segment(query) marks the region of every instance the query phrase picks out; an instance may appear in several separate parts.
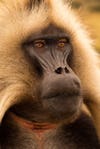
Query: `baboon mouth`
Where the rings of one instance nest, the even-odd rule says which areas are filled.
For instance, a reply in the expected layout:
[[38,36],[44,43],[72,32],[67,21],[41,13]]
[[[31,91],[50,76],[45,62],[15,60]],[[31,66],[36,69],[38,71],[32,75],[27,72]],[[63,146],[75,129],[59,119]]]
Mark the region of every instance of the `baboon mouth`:
[[58,98],[62,98],[60,99],[64,98],[75,97],[77,97],[81,95],[80,92],[70,93],[63,92],[59,93],[61,92],[54,93],[56,92],[52,93],[50,93],[52,92],[48,93],[42,96],[42,99],[47,99]]

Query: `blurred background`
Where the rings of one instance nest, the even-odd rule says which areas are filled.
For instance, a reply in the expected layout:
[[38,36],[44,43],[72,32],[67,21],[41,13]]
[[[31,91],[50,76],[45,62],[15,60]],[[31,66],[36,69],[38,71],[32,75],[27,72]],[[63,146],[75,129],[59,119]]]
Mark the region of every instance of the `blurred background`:
[[79,10],[80,16],[81,14],[82,19],[88,27],[89,31],[91,34],[93,41],[94,39],[94,44],[97,51],[100,53],[100,0],[72,0],[72,4],[74,8]]

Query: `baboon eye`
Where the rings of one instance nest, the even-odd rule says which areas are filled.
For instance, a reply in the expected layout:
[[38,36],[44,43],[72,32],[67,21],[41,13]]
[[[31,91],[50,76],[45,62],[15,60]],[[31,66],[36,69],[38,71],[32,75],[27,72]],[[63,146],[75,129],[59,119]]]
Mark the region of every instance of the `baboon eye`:
[[45,45],[45,40],[35,40],[34,43],[34,47],[39,48],[43,48]]
[[64,38],[65,39],[59,39],[57,45],[60,49],[61,48],[65,47],[66,43],[68,43],[68,39]]

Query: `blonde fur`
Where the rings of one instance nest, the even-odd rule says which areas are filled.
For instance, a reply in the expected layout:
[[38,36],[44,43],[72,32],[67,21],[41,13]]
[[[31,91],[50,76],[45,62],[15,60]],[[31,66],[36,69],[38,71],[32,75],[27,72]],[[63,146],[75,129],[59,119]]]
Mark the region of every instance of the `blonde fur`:
[[[12,69],[17,66],[16,70],[10,71],[9,63],[13,62],[13,56],[9,59],[10,51],[11,49],[15,49],[14,52],[22,48],[18,45],[23,41],[29,36],[34,33],[46,27],[51,22],[57,26],[65,29],[68,34],[71,38],[71,42],[73,47],[74,56],[73,57],[73,63],[72,65],[73,69],[79,77],[82,83],[83,93],[85,104],[87,105],[88,109],[91,114],[94,121],[97,132],[100,138],[100,114],[99,116],[100,110],[100,72],[98,64],[98,60],[97,55],[92,45],[92,43],[88,36],[88,34],[83,25],[75,14],[72,10],[69,4],[64,3],[64,1],[60,0],[46,0],[42,2],[40,6],[36,4],[35,8],[33,0],[33,7],[29,9],[28,7],[31,1],[27,0],[2,0],[0,3],[0,77],[2,80],[2,84],[8,80],[5,79],[9,78],[9,83],[15,82],[15,88],[13,85],[9,88],[5,88],[1,87],[0,98],[0,121],[1,121],[7,109],[17,102],[19,102],[18,97],[26,95],[26,89],[22,82],[20,82],[21,78],[20,77],[20,73],[16,75],[17,70],[19,72],[24,67],[12,65]],[[32,82],[29,80],[30,76],[28,72],[28,66],[27,66],[26,75],[23,76],[26,78],[28,83]],[[22,54],[23,53],[19,52],[21,58],[23,58]],[[15,79],[17,75],[18,80]],[[27,78],[27,74],[29,75]],[[17,58],[17,53],[16,56]]]

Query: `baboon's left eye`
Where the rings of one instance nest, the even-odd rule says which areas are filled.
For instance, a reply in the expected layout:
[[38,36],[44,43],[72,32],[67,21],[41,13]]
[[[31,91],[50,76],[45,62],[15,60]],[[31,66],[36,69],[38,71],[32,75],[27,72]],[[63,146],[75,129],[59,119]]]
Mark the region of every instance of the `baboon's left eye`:
[[57,43],[57,46],[60,48],[66,47],[64,46],[68,43],[68,39],[64,39],[66,38],[62,39],[59,39]]

